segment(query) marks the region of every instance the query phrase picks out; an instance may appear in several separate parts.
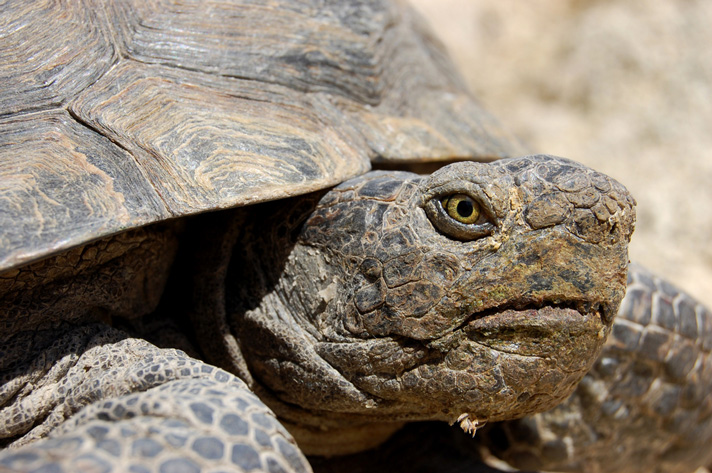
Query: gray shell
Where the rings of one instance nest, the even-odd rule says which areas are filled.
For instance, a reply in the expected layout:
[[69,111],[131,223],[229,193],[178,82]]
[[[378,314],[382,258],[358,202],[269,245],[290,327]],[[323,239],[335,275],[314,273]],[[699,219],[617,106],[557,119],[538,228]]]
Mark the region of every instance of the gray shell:
[[378,1],[308,2],[281,0],[282,4],[242,1],[169,5],[145,1],[85,1],[61,2],[14,2],[3,7],[0,33],[0,271],[111,234],[165,219],[296,195],[331,186],[368,170],[372,161],[415,161],[460,158],[492,159],[511,155],[516,148],[494,120],[471,99],[440,47],[406,6]]

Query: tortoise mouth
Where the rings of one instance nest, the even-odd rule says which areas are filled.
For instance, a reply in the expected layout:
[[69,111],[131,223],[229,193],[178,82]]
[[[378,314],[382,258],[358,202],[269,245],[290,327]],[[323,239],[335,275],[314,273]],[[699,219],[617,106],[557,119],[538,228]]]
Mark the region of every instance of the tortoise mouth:
[[613,320],[613,315],[609,309],[610,305],[603,302],[579,300],[558,301],[554,302],[550,301],[540,301],[528,300],[515,303],[492,307],[470,315],[458,328],[463,328],[474,321],[485,318],[494,318],[503,313],[510,311],[537,313],[544,310],[565,311],[575,311],[582,317],[599,317],[604,324],[608,324]]
[[598,356],[610,326],[603,321],[609,318],[607,304],[581,301],[533,302],[491,308],[475,313],[443,335],[429,340],[401,336],[364,339],[347,343],[335,341],[323,342],[316,347],[319,355],[355,387],[370,398],[378,409],[358,407],[353,411],[368,416],[388,415],[390,420],[452,420],[452,414],[470,413],[478,419],[500,420],[548,409],[570,394]]
[[533,301],[494,307],[470,315],[457,327],[426,344],[428,348],[443,352],[464,341],[474,342],[501,352],[526,356],[544,357],[553,356],[562,349],[560,342],[573,343],[581,337],[599,338],[603,336],[603,330],[611,325],[614,314],[607,303],[575,300],[562,302]]
[[452,420],[452,414],[470,413],[477,419],[500,420],[548,409],[570,394],[599,354],[610,326],[603,322],[607,317],[607,304],[569,301],[562,303],[531,303],[492,308],[476,313],[444,335],[427,341],[404,337],[384,337],[349,343],[326,342],[319,345],[317,352],[358,389],[372,398],[379,409],[355,409],[365,415],[382,415],[387,411],[390,419],[413,420]]

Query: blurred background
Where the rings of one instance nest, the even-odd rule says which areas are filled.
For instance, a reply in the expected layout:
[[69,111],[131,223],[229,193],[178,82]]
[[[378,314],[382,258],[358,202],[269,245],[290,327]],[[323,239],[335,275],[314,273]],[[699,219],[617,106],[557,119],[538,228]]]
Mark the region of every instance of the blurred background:
[[701,0],[571,0],[410,0],[446,46],[475,96],[533,151],[569,157],[611,175],[628,187],[638,201],[638,221],[631,248],[631,259],[640,262],[712,307],[712,160],[712,2]]

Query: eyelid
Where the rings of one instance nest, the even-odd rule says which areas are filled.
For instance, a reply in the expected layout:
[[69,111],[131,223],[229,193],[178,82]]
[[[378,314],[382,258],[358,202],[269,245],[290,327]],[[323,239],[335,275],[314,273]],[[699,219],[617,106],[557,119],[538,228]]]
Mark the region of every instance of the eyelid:
[[[450,238],[462,241],[472,241],[492,234],[495,229],[495,220],[487,200],[470,192],[461,187],[458,189],[439,189],[442,191],[432,194],[426,201],[423,206],[427,216],[435,228],[441,233]],[[463,194],[469,196],[480,207],[481,215],[475,223],[469,224],[462,223],[449,215],[443,205],[443,199],[459,194]]]

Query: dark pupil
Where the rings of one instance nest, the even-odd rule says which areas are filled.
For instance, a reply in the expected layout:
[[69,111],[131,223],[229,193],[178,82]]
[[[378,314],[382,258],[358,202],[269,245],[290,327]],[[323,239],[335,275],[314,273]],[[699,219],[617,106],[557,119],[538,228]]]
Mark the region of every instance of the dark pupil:
[[467,200],[463,200],[458,203],[457,207],[457,211],[459,215],[466,218],[472,215],[474,209],[473,208],[472,202],[471,202]]

